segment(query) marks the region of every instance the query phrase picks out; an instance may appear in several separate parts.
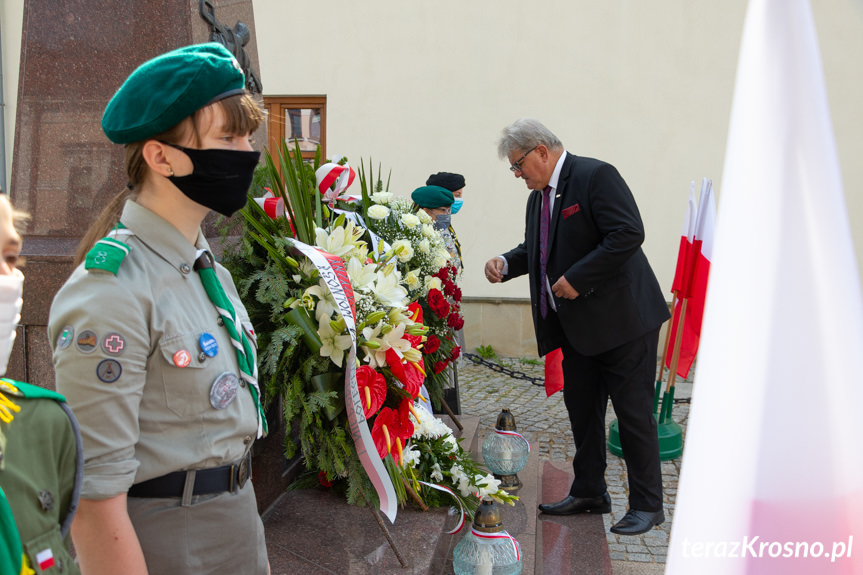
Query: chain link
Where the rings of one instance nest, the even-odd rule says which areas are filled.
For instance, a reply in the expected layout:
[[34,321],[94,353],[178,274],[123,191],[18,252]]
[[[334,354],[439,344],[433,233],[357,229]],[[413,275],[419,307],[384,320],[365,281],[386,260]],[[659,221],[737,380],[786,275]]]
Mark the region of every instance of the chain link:
[[492,370],[503,374],[515,379],[528,381],[533,385],[544,387],[545,381],[544,377],[542,378],[532,377],[520,371],[510,369],[504,366],[487,360],[475,354],[469,353],[464,353],[463,356],[470,360],[476,364],[485,366]]
[[[544,387],[545,383],[544,377],[541,378],[529,376],[522,372],[508,368],[502,365],[487,360],[476,354],[465,352],[463,356],[478,365],[484,366],[494,371],[508,376],[513,379],[528,381],[530,383],[535,386]],[[692,398],[674,398],[674,404],[689,404]]]

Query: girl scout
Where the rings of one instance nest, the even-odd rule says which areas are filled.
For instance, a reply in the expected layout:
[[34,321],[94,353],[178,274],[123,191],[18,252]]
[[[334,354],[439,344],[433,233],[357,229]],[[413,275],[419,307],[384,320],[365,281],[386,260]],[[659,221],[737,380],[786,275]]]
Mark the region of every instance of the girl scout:
[[72,536],[83,573],[266,574],[268,569],[263,529],[249,476],[251,443],[266,431],[259,398],[253,331],[229,273],[213,259],[199,226],[211,209],[228,216],[243,206],[259,156],[248,139],[263,119],[260,109],[244,90],[244,75],[233,56],[219,44],[202,44],[175,50],[143,64],[129,77],[107,105],[101,124],[110,141],[125,145],[128,186],[103,213],[81,243],[78,266],[53,301],[48,325],[59,392],[63,393],[80,421],[85,455],[83,486],[78,514],[72,526]]
[[[0,573],[14,575],[74,575],[80,572],[70,553],[68,533],[78,502],[78,488],[83,465],[76,422],[62,396],[53,391],[7,379],[0,379]],[[13,224],[25,216],[12,208],[6,195],[0,194],[0,322],[0,376],[5,372],[20,317],[23,275],[17,268],[22,239]]]

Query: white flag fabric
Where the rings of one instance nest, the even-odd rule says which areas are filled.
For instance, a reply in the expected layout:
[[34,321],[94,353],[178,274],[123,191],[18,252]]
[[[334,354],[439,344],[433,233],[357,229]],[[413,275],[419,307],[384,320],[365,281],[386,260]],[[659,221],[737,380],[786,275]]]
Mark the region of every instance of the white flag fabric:
[[701,344],[666,571],[669,575],[748,574],[863,574],[863,307],[815,30],[808,0],[750,0],[738,66]]

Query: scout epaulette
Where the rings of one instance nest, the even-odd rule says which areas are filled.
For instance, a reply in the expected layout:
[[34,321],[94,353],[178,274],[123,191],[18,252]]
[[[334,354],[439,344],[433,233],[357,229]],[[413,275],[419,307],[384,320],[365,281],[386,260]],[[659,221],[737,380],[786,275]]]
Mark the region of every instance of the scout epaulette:
[[116,275],[123,260],[130,252],[130,246],[113,238],[105,237],[96,242],[94,246],[87,254],[85,260],[85,269],[89,270],[94,269],[104,270]]

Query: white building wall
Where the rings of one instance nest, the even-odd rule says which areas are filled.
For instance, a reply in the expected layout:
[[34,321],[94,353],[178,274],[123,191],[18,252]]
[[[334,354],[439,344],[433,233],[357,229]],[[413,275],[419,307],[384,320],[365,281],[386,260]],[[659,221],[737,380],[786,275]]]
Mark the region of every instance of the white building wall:
[[[525,278],[500,286],[487,285],[480,270],[488,257],[514,247],[522,239],[526,189],[496,156],[496,140],[502,127],[523,115],[542,120],[574,154],[598,157],[616,165],[635,193],[646,227],[645,249],[664,289],[670,285],[690,180],[711,177],[721,200],[721,177],[739,45],[747,2],[743,0],[660,0],[652,3],[634,0],[473,1],[465,0],[355,2],[342,0],[311,4],[281,0],[255,0],[255,15],[265,95],[327,94],[327,152],[345,154],[354,163],[370,157],[392,171],[392,191],[406,196],[435,171],[461,172],[467,179],[464,208],[453,220],[465,253],[464,293],[474,297],[527,297]],[[863,115],[859,110],[863,89],[859,65],[863,58],[863,4],[857,0],[813,0],[839,151],[859,260],[863,263],[863,200],[859,191],[863,175]]]

